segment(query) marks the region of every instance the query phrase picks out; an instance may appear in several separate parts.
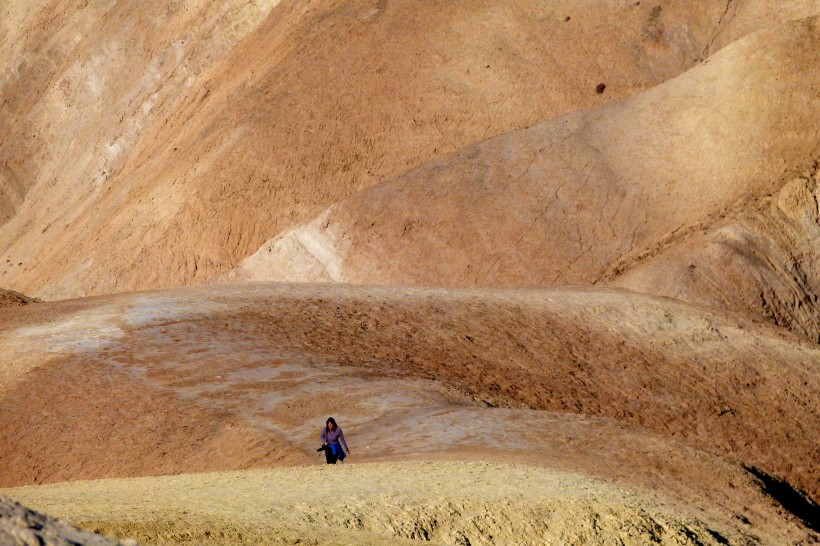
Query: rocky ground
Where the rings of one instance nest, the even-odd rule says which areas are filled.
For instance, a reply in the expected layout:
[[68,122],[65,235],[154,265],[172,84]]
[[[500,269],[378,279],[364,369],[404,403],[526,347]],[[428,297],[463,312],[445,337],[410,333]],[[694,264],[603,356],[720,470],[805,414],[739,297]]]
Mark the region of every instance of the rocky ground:
[[25,305],[37,301],[36,299],[28,297],[17,292],[0,289],[0,307],[15,306]]
[[82,530],[63,521],[29,510],[17,502],[4,498],[0,498],[0,543],[7,546],[137,546],[137,542],[133,540],[120,541]]

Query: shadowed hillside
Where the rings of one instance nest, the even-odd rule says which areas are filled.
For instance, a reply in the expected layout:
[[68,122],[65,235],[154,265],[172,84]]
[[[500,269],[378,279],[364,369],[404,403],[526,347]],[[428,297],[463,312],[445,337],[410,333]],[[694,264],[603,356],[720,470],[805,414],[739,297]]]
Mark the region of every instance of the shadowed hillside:
[[786,177],[783,186],[772,194],[763,194],[747,203],[745,207],[727,213],[696,226],[677,241],[655,255],[645,256],[619,278],[614,279],[614,284],[640,291],[696,302],[720,309],[738,311],[748,316],[762,317],[774,324],[785,327],[814,342],[820,343],[820,309],[818,302],[820,286],[820,181],[816,163]]

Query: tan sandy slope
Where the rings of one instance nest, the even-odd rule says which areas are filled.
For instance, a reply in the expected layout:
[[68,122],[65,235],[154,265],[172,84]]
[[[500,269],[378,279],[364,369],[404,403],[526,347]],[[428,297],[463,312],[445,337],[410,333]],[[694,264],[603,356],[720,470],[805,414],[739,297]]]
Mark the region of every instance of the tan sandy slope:
[[[119,2],[39,1],[0,3],[0,216],[0,259],[24,264],[0,268],[0,285],[47,299],[205,281],[233,267],[273,237],[355,191],[482,139],[647,89],[686,70],[722,46],[754,30],[817,12],[818,0],[737,0],[622,2],[575,0],[494,2],[473,0],[454,2],[296,0]],[[599,82],[607,84],[604,94],[594,92]]]
[[[753,35],[727,46],[703,64],[670,81],[624,100],[562,117],[473,145],[333,205],[314,219],[270,241],[242,264],[232,278],[462,286],[533,286],[608,283],[660,253],[653,281],[624,281],[625,286],[706,303],[718,301],[726,308],[770,316],[815,341],[820,337],[816,248],[820,248],[817,167],[820,145],[820,20],[814,17]],[[704,274],[687,283],[690,247],[677,249],[690,236],[715,229],[726,218],[752,217],[766,207],[780,208],[772,219],[750,223],[748,240],[700,262]],[[758,266],[745,268],[743,256],[752,254]],[[726,267],[726,256],[736,256],[737,267]],[[663,262],[674,251],[678,266]]]
[[[337,416],[350,440],[353,463],[418,459],[516,462],[594,477],[672,504],[676,514],[689,513],[727,537],[759,536],[770,545],[778,535],[796,541],[808,532],[762,493],[758,482],[741,464],[781,478],[817,499],[818,492],[817,410],[819,349],[740,319],[731,319],[675,302],[626,292],[596,290],[466,291],[283,285],[250,283],[76,300],[13,308],[0,316],[0,406],[5,410],[0,426],[1,485],[8,486],[92,478],[137,476],[317,463],[317,432],[327,415]],[[377,487],[370,502],[380,502]]]
[[363,545],[431,543],[457,545],[519,544],[524,545],[719,545],[728,539],[703,520],[676,511],[674,505],[575,474],[510,464],[419,462],[315,467],[87,482],[12,489],[4,492],[94,530],[137,538],[144,544],[340,544]]

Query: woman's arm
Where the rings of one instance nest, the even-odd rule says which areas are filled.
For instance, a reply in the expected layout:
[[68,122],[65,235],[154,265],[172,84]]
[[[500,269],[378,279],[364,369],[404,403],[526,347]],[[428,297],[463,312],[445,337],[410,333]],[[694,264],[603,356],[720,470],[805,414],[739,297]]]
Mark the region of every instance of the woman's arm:
[[343,433],[341,428],[339,428],[339,440],[345,452],[348,453],[350,452],[344,438]]

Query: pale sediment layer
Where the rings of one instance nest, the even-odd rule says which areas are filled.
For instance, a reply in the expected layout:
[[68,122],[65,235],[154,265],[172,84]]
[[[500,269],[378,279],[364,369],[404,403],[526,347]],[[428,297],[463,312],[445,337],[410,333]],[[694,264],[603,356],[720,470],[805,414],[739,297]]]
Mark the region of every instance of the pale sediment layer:
[[[408,462],[404,463],[324,466],[71,483],[7,490],[3,492],[93,530],[139,539],[144,544],[212,543],[217,544],[412,544],[422,541],[434,544],[611,545],[623,544],[716,545],[725,543],[727,531],[679,511],[677,507],[584,476],[519,465],[478,463]],[[730,537],[736,540],[752,540],[750,536]]]

